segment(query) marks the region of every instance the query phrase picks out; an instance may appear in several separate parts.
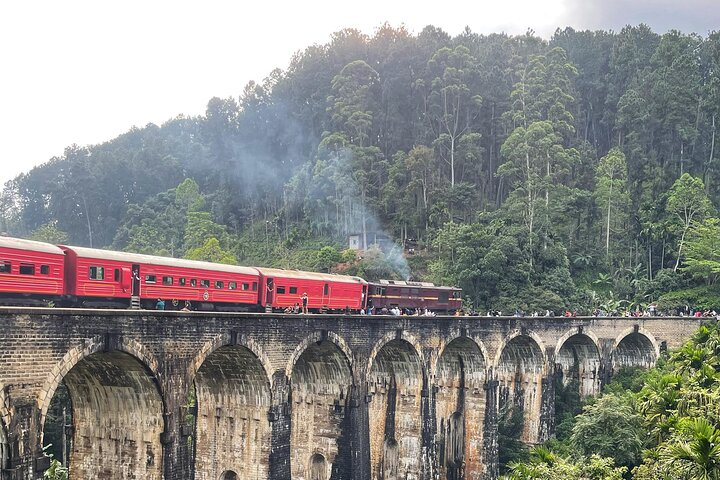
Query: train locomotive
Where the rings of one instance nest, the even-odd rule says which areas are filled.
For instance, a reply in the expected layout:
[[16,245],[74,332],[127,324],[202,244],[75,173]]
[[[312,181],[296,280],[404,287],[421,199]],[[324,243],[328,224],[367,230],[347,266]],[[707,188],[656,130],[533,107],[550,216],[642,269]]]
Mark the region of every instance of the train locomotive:
[[461,290],[453,287],[438,287],[428,283],[385,280],[370,284],[361,277],[260,267],[238,266],[82,247],[59,245],[8,237],[0,237],[0,305],[81,307],[92,308],[134,308],[154,309],[161,298],[166,309],[180,310],[188,307],[199,310],[275,312],[300,311],[303,296],[307,297],[308,313],[358,313],[372,305],[377,309],[394,306],[410,309],[420,308],[440,312],[448,312],[461,308]]

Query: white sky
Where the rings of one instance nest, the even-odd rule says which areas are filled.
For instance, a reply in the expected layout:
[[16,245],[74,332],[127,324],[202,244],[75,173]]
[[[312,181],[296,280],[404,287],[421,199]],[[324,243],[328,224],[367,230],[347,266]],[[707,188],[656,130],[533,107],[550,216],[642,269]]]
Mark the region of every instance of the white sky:
[[[647,22],[657,31],[665,31],[642,16],[642,12],[615,25],[607,12],[598,12],[606,0],[435,0],[275,1],[98,0],[10,0],[0,4],[0,184],[56,156],[61,156],[66,146],[95,144],[110,140],[134,126],[143,126],[151,122],[159,125],[178,114],[192,115],[203,114],[210,97],[238,97],[248,80],[261,80],[274,68],[286,68],[293,53],[312,44],[328,42],[331,33],[351,26],[371,35],[385,20],[395,27],[403,24],[415,35],[428,23],[441,28],[451,35],[459,34],[467,24],[476,33],[506,32],[512,34],[523,33],[529,28],[547,39],[557,27],[618,29],[625,23]],[[650,9],[652,3],[675,4],[675,0],[627,0]],[[718,16],[703,14],[709,22]],[[708,27],[695,29],[703,35]]]

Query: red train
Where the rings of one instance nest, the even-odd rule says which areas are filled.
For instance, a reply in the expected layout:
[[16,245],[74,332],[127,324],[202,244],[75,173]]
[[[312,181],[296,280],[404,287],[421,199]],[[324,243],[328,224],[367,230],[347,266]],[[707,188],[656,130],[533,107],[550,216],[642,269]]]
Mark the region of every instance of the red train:
[[432,284],[390,281],[370,284],[360,277],[257,267],[246,267],[80,247],[60,246],[39,242],[0,236],[0,305],[46,305],[50,302],[60,306],[79,306],[97,308],[126,308],[130,306],[154,309],[159,299],[163,299],[166,309],[182,309],[186,304],[201,310],[255,311],[294,311],[302,308],[302,296],[307,296],[307,307],[309,312],[358,312],[370,305],[377,307],[425,308],[438,311],[448,311],[460,308],[460,290],[448,287],[436,287]]

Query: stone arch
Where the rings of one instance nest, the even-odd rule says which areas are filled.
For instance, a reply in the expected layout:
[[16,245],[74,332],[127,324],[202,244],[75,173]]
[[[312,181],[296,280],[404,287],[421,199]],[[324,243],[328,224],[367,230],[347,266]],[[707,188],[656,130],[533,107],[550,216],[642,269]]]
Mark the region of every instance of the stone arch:
[[[291,358],[292,364],[287,376],[290,386],[291,423],[290,440],[291,457],[290,462],[291,478],[302,480],[313,478],[327,478],[327,473],[330,468],[335,469],[336,464],[346,464],[350,458],[349,427],[346,421],[346,413],[353,384],[352,354],[346,343],[334,332],[318,331],[307,337],[296,349]],[[316,454],[322,457],[324,467],[312,463],[312,459],[319,460]]]
[[373,396],[369,406],[370,443],[371,470],[373,478],[379,478],[390,460],[383,457],[388,453],[384,441],[391,440],[397,442],[397,454],[398,478],[419,478],[421,467],[420,453],[422,449],[422,422],[417,420],[421,410],[421,402],[423,395],[427,395],[427,370],[417,342],[410,336],[399,331],[385,336],[376,345],[371,354],[367,373],[368,391]]
[[321,453],[316,453],[311,456],[308,467],[308,480],[327,480],[328,477],[327,472],[328,468],[326,459]]
[[583,398],[600,394],[601,378],[601,362],[599,342],[598,338],[590,331],[579,328],[565,333],[557,342],[555,363],[559,367],[557,373],[562,375],[563,386],[567,386],[576,381],[579,395]]
[[540,419],[542,408],[542,383],[543,377],[546,372],[546,351],[542,340],[534,332],[527,332],[515,331],[504,341],[502,346],[498,351],[496,359],[496,373],[499,384],[499,408],[500,414],[515,415],[522,413],[523,427],[520,439],[527,443],[538,443],[540,439]]
[[[533,343],[537,346],[538,351],[534,351],[534,354],[531,360],[533,364],[545,368],[547,356],[545,343],[538,334],[532,331],[527,331],[515,330],[503,339],[496,353],[495,361],[494,362],[495,370],[501,370],[501,359],[509,344],[516,342],[518,337],[522,337]],[[540,356],[536,355],[539,350]]]
[[[160,384],[150,365],[157,367],[157,363],[139,343],[118,338],[105,342],[96,337],[71,351],[71,357],[65,357],[59,370],[61,374],[58,378],[52,372],[48,383],[52,386],[44,392],[54,392],[61,381],[67,386],[73,411],[73,431],[69,467],[74,478],[125,478],[131,474],[151,480],[161,480],[163,473],[163,448],[160,435],[165,431],[165,409]],[[53,396],[46,396],[43,400],[45,415]],[[108,342],[112,348],[106,348]]]
[[228,470],[223,472],[219,478],[219,480],[239,480],[237,473],[231,470]]
[[612,354],[612,365],[613,373],[623,367],[636,367],[649,368],[653,366],[659,357],[660,353],[660,348],[658,342],[652,334],[643,328],[636,325],[623,331],[616,338]]
[[477,340],[470,337],[459,335],[451,338],[441,346],[434,364],[434,379],[438,385],[449,381],[451,376],[457,377],[461,363],[464,370],[469,373],[468,378],[471,382],[465,382],[476,387],[481,387],[485,381],[485,377],[487,368],[487,352],[482,343]]
[[63,380],[66,374],[85,358],[91,355],[102,352],[119,351],[126,353],[132,356],[151,372],[165,409],[165,394],[163,386],[159,380],[161,376],[158,367],[158,359],[144,345],[133,339],[127,339],[123,337],[108,338],[107,336],[99,335],[86,340],[69,350],[57,364],[52,368],[45,381],[38,397],[38,407],[41,413],[41,424],[44,424],[50,403],[58,387]]
[[214,337],[203,345],[190,366],[189,377],[195,386],[197,413],[195,419],[195,473],[200,478],[218,478],[218,472],[223,472],[219,478],[229,475],[236,475],[226,478],[239,478],[251,480],[268,478],[268,461],[271,445],[271,429],[268,414],[272,401],[269,361],[260,348],[253,340],[243,335],[226,333]]
[[[403,330],[396,330],[398,331],[389,332],[385,334],[374,344],[369,356],[366,371],[366,377],[368,379],[378,354],[385,345],[394,340],[402,340],[410,345],[419,359],[423,360],[422,347],[421,343],[412,335]],[[424,376],[427,372],[427,368],[422,361],[421,364]]]
[[479,350],[485,364],[484,368],[487,370],[488,367],[487,362],[490,357],[487,349],[482,340],[478,337],[474,337],[466,335],[459,331],[455,331],[442,340],[436,356],[430,361],[430,373],[432,377],[437,376],[437,369],[439,360],[442,356],[449,345],[459,338],[466,338],[475,344],[475,347]]
[[187,384],[190,386],[195,379],[195,375],[205,361],[207,357],[220,348],[229,345],[236,345],[244,347],[254,354],[258,359],[262,365],[266,374],[268,382],[272,385],[272,373],[274,369],[268,357],[261,346],[253,339],[245,335],[236,335],[227,332],[215,336],[203,344],[191,363],[188,371]]
[[441,478],[460,478],[463,470],[465,478],[480,478],[484,472],[482,456],[482,446],[486,406],[486,394],[485,385],[487,370],[486,354],[478,341],[469,337],[456,335],[442,346],[437,358],[434,377],[436,412],[436,425],[439,441],[438,450],[438,465]]
[[321,342],[325,340],[332,342],[344,355],[348,362],[351,371],[353,371],[353,356],[352,351],[346,341],[336,333],[332,331],[314,331],[308,336],[296,347],[288,361],[285,371],[286,376],[290,381],[292,376],[294,367],[300,357],[312,344]]

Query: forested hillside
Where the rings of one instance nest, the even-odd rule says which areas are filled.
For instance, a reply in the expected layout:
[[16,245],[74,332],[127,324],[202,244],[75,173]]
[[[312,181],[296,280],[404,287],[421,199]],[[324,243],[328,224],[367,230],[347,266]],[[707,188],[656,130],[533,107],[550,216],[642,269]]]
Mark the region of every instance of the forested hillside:
[[[548,42],[535,36],[479,35],[467,30],[455,38],[430,25],[417,35],[384,24],[370,37],[350,28],[334,34],[328,44],[311,46],[296,54],[285,70],[274,70],[263,81],[245,86],[238,98],[210,99],[205,116],[172,118],[160,126],[146,125],[100,145],[67,148],[65,154],[9,182],[2,192],[0,229],[10,234],[46,240],[237,263],[342,271],[374,277],[393,275],[462,286],[469,305],[480,310],[634,309],[657,301],[661,310],[718,307],[720,298],[713,287],[720,272],[719,178],[716,133],[720,110],[720,32],[705,37],[673,31],[659,35],[643,25],[623,28],[620,32],[558,30]],[[388,233],[400,246],[408,238],[417,246],[406,267],[403,255],[372,251],[361,260],[346,252],[347,234]]]

